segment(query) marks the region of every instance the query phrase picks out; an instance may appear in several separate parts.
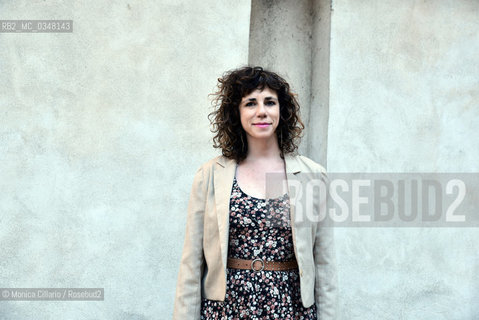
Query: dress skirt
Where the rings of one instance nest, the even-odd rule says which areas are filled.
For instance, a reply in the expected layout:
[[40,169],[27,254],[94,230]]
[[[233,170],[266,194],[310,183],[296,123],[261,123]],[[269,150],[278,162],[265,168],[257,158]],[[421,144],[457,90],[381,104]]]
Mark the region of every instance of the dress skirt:
[[[279,271],[270,271],[266,270],[258,271],[227,268],[226,298],[224,302],[202,298],[201,305],[201,319],[207,320],[268,319],[296,320],[317,319],[317,312],[315,304],[307,308],[303,307],[300,294],[300,279],[298,269]],[[242,191],[237,182],[235,176],[230,201],[228,258],[249,259],[261,258],[266,261],[289,261],[295,258],[293,245],[289,212],[289,198],[287,194],[273,199],[261,199],[249,196]]]

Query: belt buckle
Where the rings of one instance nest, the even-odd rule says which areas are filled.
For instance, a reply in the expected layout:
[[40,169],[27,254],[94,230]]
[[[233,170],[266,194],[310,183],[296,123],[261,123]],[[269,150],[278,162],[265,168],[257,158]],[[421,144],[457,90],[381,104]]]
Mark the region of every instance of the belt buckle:
[[[259,272],[263,270],[265,265],[263,259],[259,258],[257,258],[253,260],[251,264],[251,269],[256,272]],[[258,269],[260,270],[254,268],[254,264],[256,261],[260,261],[262,264],[261,269]]]

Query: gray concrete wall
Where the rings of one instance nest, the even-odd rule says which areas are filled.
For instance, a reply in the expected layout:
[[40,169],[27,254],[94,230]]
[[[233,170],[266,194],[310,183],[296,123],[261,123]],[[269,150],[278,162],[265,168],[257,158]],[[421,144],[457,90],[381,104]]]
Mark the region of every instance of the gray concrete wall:
[[74,32],[70,34],[0,34],[0,244],[0,282],[2,287],[105,287],[105,302],[0,302],[0,319],[171,319],[176,278],[184,236],[185,215],[193,174],[201,163],[218,153],[212,148],[207,115],[211,109],[207,95],[213,90],[222,71],[247,63],[249,32],[250,2],[246,1],[206,1],[74,1],[0,1],[0,19],[74,19]]
[[313,16],[312,23],[311,54],[311,103],[308,116],[306,120],[307,125],[308,139],[306,140],[307,146],[307,155],[327,168],[327,151],[329,112],[330,58],[331,11],[331,1],[327,0],[313,0],[312,12]]
[[[331,72],[328,146],[328,171],[333,172],[474,172],[479,170],[479,141],[477,132],[479,118],[479,2],[470,0],[450,1],[445,0],[429,1],[375,1],[334,0],[331,20]],[[477,319],[479,315],[479,271],[478,230],[462,228],[418,229],[338,229],[336,233],[340,289],[339,319]]]
[[[252,0],[249,52],[249,64],[262,66],[269,70],[275,71],[286,79],[291,86],[293,91],[298,94],[298,101],[301,107],[301,115],[306,125],[309,118],[311,101],[311,68],[312,0],[290,1],[284,0],[278,1]],[[307,143],[302,143],[299,148],[300,153],[307,154]],[[303,141],[307,141],[309,132],[305,129]]]
[[302,142],[299,147],[299,153],[308,155],[313,159],[326,166],[327,156],[327,148],[329,93],[329,65],[330,9],[331,5],[329,0],[274,1],[262,0],[252,0],[249,52],[249,64],[254,65],[259,65],[283,75],[290,84],[294,92],[298,94],[298,100],[301,107],[301,117],[305,125]]

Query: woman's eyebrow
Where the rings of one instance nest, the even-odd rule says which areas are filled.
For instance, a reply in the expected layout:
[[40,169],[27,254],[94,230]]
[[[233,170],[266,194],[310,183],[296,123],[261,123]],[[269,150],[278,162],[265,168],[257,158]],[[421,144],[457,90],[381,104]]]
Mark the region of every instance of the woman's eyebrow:
[[[278,100],[274,97],[270,96],[266,97],[265,96],[265,100]],[[256,101],[256,98],[250,98],[249,99],[245,99],[242,101]]]

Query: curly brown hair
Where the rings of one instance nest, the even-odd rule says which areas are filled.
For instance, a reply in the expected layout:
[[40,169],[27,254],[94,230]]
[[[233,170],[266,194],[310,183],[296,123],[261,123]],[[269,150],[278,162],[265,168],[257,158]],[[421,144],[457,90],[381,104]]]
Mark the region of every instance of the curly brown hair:
[[300,118],[300,107],[296,98],[296,94],[290,90],[290,85],[280,76],[259,66],[248,66],[227,71],[218,80],[218,91],[210,95],[215,97],[212,102],[214,110],[207,116],[212,126],[211,132],[216,133],[213,139],[213,148],[222,148],[222,153],[226,158],[235,159],[237,164],[246,158],[248,149],[246,134],[241,124],[239,106],[242,98],[257,89],[263,90],[265,86],[275,91],[278,97],[280,109],[280,120],[276,132],[282,159],[285,153],[294,153],[297,149],[301,139],[304,125]]

